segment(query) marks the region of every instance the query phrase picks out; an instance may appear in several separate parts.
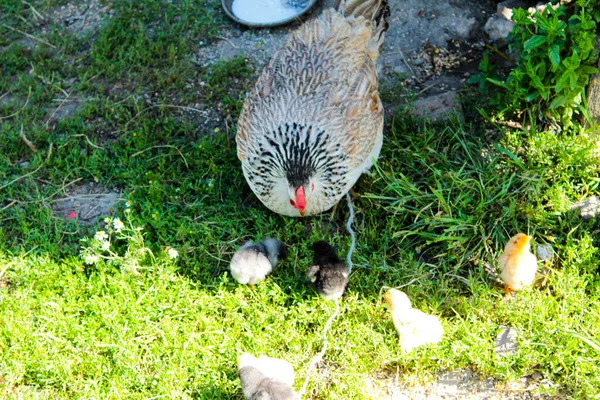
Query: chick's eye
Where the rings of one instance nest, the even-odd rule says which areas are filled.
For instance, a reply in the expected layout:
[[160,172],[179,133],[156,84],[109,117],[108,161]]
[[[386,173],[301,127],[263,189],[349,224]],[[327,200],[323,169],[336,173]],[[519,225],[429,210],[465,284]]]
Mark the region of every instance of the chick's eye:
[[311,186],[311,190],[314,191],[314,183],[312,183]]

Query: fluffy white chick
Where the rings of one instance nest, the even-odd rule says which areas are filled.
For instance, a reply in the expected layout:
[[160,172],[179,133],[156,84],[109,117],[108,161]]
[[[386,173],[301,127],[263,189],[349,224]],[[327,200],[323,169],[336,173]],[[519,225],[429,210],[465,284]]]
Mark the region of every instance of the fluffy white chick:
[[278,240],[274,239],[267,239],[254,245],[250,240],[242,246],[234,255],[230,263],[230,271],[235,280],[241,284],[248,284],[253,285],[262,280],[273,270],[279,260],[287,257],[287,248],[285,244]]
[[390,289],[383,295],[384,299],[389,306],[392,315],[392,319],[400,338],[400,345],[404,352],[409,352],[417,347],[428,344],[434,344],[440,342],[444,333],[443,327],[439,319],[435,316],[427,314],[417,309],[412,308],[411,302],[407,295],[403,292],[395,289]]
[[510,290],[519,291],[532,284],[535,278],[537,270],[537,258],[530,250],[530,236],[523,233],[519,233],[511,238],[505,246],[504,253],[500,256],[498,261],[501,272],[500,276],[504,283],[505,292],[509,294]]
[[258,358],[248,353],[243,353],[237,357],[238,369],[244,395],[248,400],[297,400],[298,396],[292,387],[295,378],[294,369],[290,363],[281,359],[273,358],[262,355]]

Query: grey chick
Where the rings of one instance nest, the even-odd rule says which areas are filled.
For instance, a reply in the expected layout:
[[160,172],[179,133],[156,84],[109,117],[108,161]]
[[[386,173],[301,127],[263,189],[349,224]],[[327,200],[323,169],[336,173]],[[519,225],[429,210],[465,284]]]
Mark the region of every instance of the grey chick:
[[348,283],[348,269],[344,262],[339,259],[335,250],[331,245],[324,241],[319,241],[313,244],[313,261],[308,273],[308,277],[317,291],[324,300],[334,300],[340,298],[343,294]]
[[284,259],[287,255],[287,246],[279,240],[268,238],[259,243],[254,244],[250,241],[244,244],[234,255],[230,263],[230,270],[232,275],[238,283],[253,285],[262,280],[271,272],[279,260]]
[[246,399],[253,400],[295,400],[299,397],[292,387],[295,378],[293,367],[287,361],[262,355],[258,358],[248,353],[243,353],[237,357],[238,368],[238,372],[241,382],[243,392]]

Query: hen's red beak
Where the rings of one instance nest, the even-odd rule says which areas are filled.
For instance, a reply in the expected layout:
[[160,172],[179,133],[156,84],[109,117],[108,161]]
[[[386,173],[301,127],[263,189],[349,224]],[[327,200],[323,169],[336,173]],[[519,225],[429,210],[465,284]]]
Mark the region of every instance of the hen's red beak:
[[300,186],[296,191],[296,202],[295,206],[299,211],[299,212],[302,217],[305,215],[306,209],[306,203],[305,194],[303,186]]

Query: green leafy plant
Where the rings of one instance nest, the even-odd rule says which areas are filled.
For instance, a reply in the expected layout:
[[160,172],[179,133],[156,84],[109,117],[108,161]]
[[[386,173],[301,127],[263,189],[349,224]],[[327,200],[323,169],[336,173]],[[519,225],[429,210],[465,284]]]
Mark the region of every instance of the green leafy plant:
[[531,14],[525,9],[514,9],[513,20],[516,24],[511,34],[510,52],[518,51],[519,56],[516,67],[511,70],[505,81],[488,77],[487,81],[506,89],[504,96],[505,109],[501,111],[511,116],[517,115],[523,110],[528,108],[535,112],[545,113],[547,117],[561,122],[566,126],[570,125],[574,114],[584,115],[584,91],[592,75],[598,71],[594,65],[596,58],[594,46],[596,38],[595,34],[596,26],[591,0],[579,0],[569,10],[563,5],[555,8],[548,4],[544,10]]

